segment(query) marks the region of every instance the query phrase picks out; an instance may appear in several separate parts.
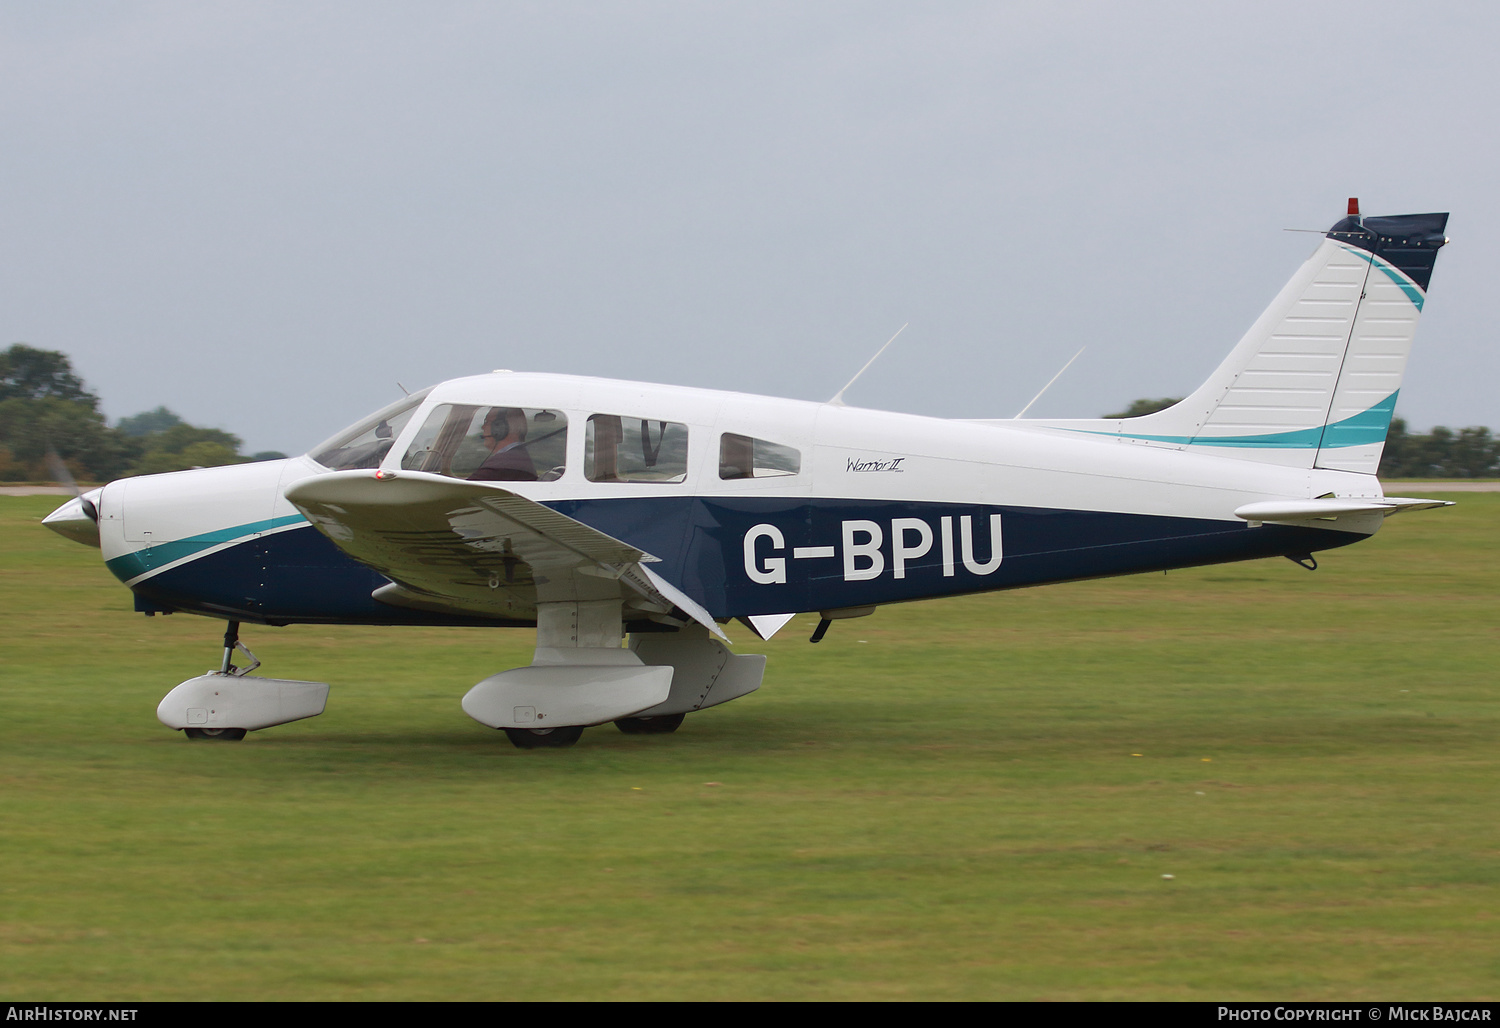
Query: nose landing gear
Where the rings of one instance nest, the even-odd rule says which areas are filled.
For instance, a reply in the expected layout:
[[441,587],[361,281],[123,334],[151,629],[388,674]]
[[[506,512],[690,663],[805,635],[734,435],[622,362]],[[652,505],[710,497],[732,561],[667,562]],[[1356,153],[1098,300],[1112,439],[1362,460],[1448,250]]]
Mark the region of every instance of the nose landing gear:
[[[323,714],[329,689],[326,683],[253,677],[248,674],[261,665],[259,659],[238,640],[239,621],[229,621],[224,637],[224,653],[220,669],[182,682],[163,698],[157,709],[158,719],[169,728],[182,730],[190,740],[242,741],[248,732]],[[242,670],[232,662],[237,650],[252,662]]]

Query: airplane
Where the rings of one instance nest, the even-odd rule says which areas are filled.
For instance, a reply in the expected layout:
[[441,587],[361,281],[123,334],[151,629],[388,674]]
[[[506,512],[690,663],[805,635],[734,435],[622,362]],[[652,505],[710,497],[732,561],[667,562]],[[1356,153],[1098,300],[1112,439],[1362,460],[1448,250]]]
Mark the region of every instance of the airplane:
[[505,370],[444,382],[392,403],[296,458],[115,480],[65,503],[43,522],[65,536],[95,546],[146,616],[185,612],[227,621],[220,669],[182,682],[158,705],[158,719],[194,739],[226,739],[323,713],[328,684],[249,675],[260,664],[238,638],[241,624],[470,625],[536,628],[533,663],[488,676],[463,695],[462,710],[524,749],[572,746],[587,727],[612,723],[628,734],[670,734],[692,713],[753,693],[763,681],[766,657],[732,652],[723,627],[735,620],[767,640],[799,613],[818,612],[817,643],[834,623],[912,600],[1279,556],[1316,569],[1315,553],[1370,537],[1392,513],[1449,505],[1442,501],[1385,496],[1376,472],[1438,250],[1446,243],[1447,214],[1361,216],[1356,200],[1206,382],[1175,406],[1142,417],[1105,419],[943,419],[822,403],[683,387]]

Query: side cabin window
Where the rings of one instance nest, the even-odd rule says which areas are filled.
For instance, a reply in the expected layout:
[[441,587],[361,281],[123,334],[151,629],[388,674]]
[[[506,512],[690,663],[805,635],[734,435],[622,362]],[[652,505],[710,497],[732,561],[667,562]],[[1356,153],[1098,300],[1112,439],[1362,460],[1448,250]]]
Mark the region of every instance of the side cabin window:
[[788,446],[737,434],[725,433],[721,435],[719,465],[719,477],[724,480],[777,477],[795,475],[800,472],[800,451]]
[[308,455],[320,464],[336,471],[377,468],[426,395],[425,391],[397,401],[328,440]]
[[592,482],[657,483],[681,483],[687,476],[688,432],[686,424],[595,413],[588,419],[585,446],[585,477]]
[[565,469],[567,418],[562,412],[547,409],[451,404],[441,404],[432,411],[403,456],[401,468],[475,481],[552,481],[562,476]]

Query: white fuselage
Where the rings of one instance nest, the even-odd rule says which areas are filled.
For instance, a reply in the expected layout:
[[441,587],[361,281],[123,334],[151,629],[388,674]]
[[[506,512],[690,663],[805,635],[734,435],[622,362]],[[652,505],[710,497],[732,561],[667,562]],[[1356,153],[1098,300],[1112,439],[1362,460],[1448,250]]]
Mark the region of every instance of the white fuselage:
[[[507,490],[559,510],[659,557],[663,573],[719,617],[853,606],[1074,578],[1318,549],[1342,544],[1379,527],[1378,515],[1311,522],[1302,528],[1252,527],[1233,513],[1248,502],[1322,496],[1380,496],[1374,476],[1267,464],[1152,442],[1081,434],[1019,422],[967,422],[708,390],[555,375],[505,372],[448,381],[427,392],[386,450],[379,467],[398,472],[431,412],[457,405],[546,409],[566,418],[564,457],[552,480],[505,482]],[[284,496],[289,485],[329,470],[305,455],[287,460],[128,479],[108,485],[96,497],[102,555],[120,578],[161,606],[261,620],[379,620],[383,609],[367,595],[384,580],[312,539],[313,530]],[[601,415],[686,427],[682,473],[651,481],[590,481],[589,419]],[[725,435],[769,442],[800,457],[796,472],[724,478]]]

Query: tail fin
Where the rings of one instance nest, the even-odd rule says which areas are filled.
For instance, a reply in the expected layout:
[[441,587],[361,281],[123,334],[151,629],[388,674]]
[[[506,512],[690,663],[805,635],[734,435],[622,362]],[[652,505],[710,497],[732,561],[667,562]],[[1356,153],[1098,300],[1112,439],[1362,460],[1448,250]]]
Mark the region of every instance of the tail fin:
[[1377,469],[1438,249],[1445,244],[1446,213],[1361,218],[1352,199],[1349,216],[1335,224],[1315,251],[1207,381],[1179,404],[1154,414],[1124,420],[1035,422],[1029,424],[1165,444],[1265,463],[1374,473]]

